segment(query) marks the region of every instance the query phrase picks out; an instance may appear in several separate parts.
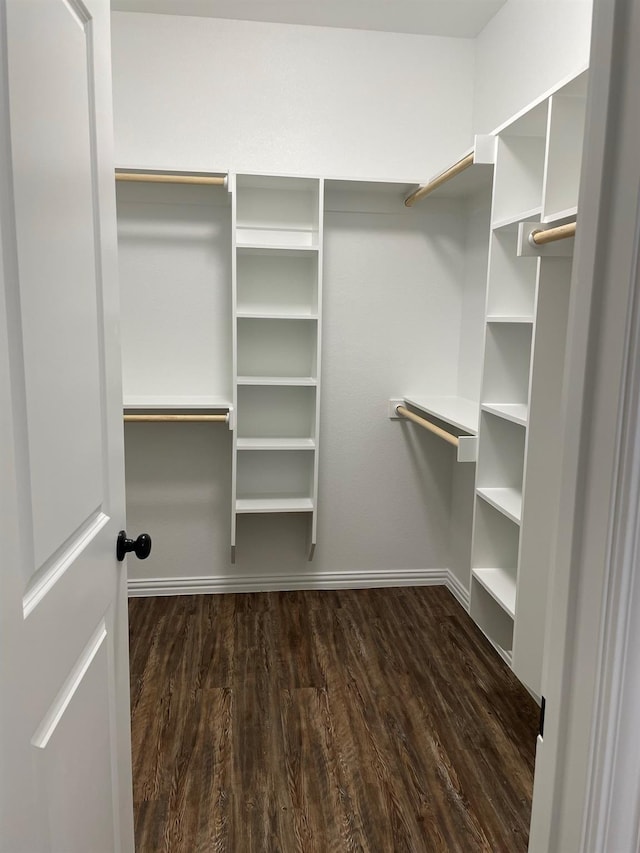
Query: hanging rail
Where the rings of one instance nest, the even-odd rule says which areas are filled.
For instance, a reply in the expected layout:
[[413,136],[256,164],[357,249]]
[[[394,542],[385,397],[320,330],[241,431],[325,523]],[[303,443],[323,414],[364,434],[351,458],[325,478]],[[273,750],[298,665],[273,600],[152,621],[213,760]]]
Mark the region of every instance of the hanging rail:
[[124,422],[144,422],[148,423],[171,422],[179,422],[196,423],[200,422],[213,423],[229,423],[229,413],[225,414],[124,414]]
[[406,207],[411,207],[417,201],[425,197],[446,182],[474,164],[474,152],[463,158],[448,169],[440,174],[427,184],[417,189],[406,198],[404,203]]
[[531,246],[539,246],[576,236],[576,222],[572,222],[564,225],[544,230],[538,229],[533,230],[529,236],[528,241]]
[[226,186],[227,182],[227,175],[188,174],[180,174],[176,173],[172,174],[151,172],[129,172],[115,171],[115,181],[125,182],[165,183],[180,184]]
[[458,437],[437,426],[426,419],[419,416],[408,409],[404,406],[398,405],[395,410],[398,415],[407,419],[419,425],[456,447],[460,446]]

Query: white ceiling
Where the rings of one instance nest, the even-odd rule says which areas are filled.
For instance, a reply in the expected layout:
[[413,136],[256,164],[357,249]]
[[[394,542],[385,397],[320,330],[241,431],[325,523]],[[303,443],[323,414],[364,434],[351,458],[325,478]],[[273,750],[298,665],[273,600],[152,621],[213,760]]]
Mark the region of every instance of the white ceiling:
[[308,25],[467,38],[474,38],[507,0],[111,0],[111,9],[120,11],[168,14]]

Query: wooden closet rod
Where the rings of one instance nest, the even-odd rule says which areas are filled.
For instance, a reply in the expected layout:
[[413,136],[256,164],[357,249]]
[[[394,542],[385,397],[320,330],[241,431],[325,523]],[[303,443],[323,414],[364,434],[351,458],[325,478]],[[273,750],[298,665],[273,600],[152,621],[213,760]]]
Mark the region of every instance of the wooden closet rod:
[[152,173],[120,172],[116,171],[115,176],[116,181],[131,182],[165,183],[182,184],[225,186],[227,177],[223,175],[216,176],[201,174],[176,174]]
[[405,200],[405,206],[410,207],[415,203],[429,194],[446,182],[471,166],[474,162],[474,154],[471,153],[440,174],[427,184],[419,188],[409,195]]
[[542,230],[533,230],[529,236],[529,244],[539,246],[567,238],[574,237],[576,233],[576,222],[572,222],[558,227]]
[[144,422],[148,423],[171,422],[182,422],[195,423],[199,422],[214,423],[229,423],[229,413],[225,414],[124,414],[124,422]]
[[396,412],[397,414],[417,424],[438,436],[452,445],[458,448],[459,442],[458,437],[440,428],[426,419],[419,416],[403,406],[396,406]]

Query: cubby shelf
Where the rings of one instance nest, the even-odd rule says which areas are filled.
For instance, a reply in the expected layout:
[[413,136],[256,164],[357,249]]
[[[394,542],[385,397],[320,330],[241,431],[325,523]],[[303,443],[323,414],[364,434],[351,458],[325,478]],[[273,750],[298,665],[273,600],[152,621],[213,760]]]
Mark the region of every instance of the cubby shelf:
[[492,597],[506,612],[513,620],[515,616],[516,592],[515,569],[509,570],[498,568],[473,568],[472,577],[476,579]]
[[264,498],[245,498],[236,500],[236,513],[240,514],[247,513],[286,513],[313,512],[314,508],[314,501],[310,498],[288,497],[268,498]]
[[483,403],[481,409],[485,411],[516,424],[526,426],[528,418],[528,406],[525,404],[509,403]]
[[540,218],[542,210],[542,206],[538,205],[531,208],[521,210],[502,218],[492,222],[492,231],[498,231],[511,227],[523,221],[534,221]]
[[485,321],[489,324],[495,324],[499,323],[510,324],[533,324],[534,319],[532,315],[488,315]]
[[316,446],[315,440],[309,438],[237,438],[237,450],[299,450],[305,451],[314,450]]
[[563,220],[575,220],[577,215],[577,205],[566,209],[553,211],[547,213],[541,218],[541,222],[547,225],[551,223],[561,222]]
[[238,311],[236,315],[238,319],[254,319],[277,320],[297,320],[318,321],[318,315],[309,313],[297,313],[275,312],[271,313],[267,312],[260,312]]
[[476,489],[477,495],[516,524],[520,525],[522,510],[522,494],[521,490],[511,487],[479,487]]
[[317,386],[317,379],[313,377],[309,377],[257,376],[237,376],[237,385],[256,386],[262,385],[283,386]]
[[239,257],[247,256],[268,257],[312,257],[318,253],[318,246],[305,246],[286,244],[279,245],[275,244],[254,242],[255,243],[243,242],[237,243],[237,252]]
[[476,435],[478,430],[479,406],[477,402],[456,396],[444,396],[438,397],[405,395],[403,399],[413,407],[430,415],[456,428],[472,435]]
[[308,245],[298,243],[290,239],[283,239],[282,234],[278,232],[272,232],[270,240],[261,241],[251,240],[244,241],[241,236],[236,243],[238,251],[251,251],[262,254],[299,254],[317,253],[319,249],[318,243],[311,243]]

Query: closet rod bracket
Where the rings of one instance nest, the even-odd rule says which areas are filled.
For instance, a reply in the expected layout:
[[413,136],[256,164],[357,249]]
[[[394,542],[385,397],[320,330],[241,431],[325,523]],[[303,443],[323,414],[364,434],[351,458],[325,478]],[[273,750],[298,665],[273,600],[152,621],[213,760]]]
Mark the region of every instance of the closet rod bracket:
[[[573,253],[573,239],[576,226],[575,222],[569,223],[554,227],[546,224],[539,222],[520,222],[518,228],[517,257],[571,257]],[[539,235],[551,235],[551,240],[547,237],[542,237],[541,241],[537,243],[536,238],[540,239]]]

